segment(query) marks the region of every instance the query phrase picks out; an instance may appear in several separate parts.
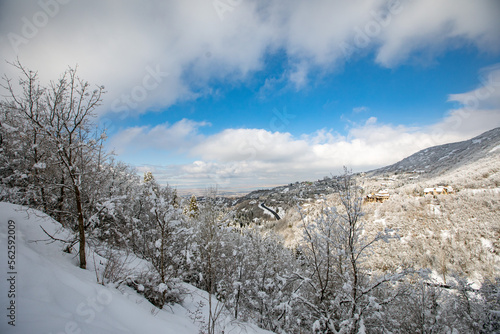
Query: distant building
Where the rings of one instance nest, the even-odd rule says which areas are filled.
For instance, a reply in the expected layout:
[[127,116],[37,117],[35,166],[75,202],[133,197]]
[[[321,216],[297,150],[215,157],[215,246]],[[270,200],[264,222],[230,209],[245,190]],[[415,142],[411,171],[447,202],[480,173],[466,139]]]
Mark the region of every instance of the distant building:
[[387,189],[383,190],[380,190],[380,191],[376,193],[372,193],[366,196],[365,201],[368,202],[377,202],[382,203],[386,200],[390,198],[390,195]]
[[433,195],[450,194],[454,192],[453,188],[450,186],[445,186],[443,187],[425,188],[424,191],[424,195]]

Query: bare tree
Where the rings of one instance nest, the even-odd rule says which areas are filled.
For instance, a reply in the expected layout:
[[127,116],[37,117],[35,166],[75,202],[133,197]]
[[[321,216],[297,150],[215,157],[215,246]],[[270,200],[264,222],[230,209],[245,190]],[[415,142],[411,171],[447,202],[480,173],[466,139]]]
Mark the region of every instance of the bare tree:
[[314,328],[326,333],[356,333],[365,326],[364,322],[370,310],[378,305],[390,302],[390,297],[377,303],[376,292],[387,282],[398,279],[404,274],[402,273],[375,278],[364,265],[366,257],[371,246],[376,242],[388,236],[380,234],[370,239],[366,238],[363,234],[364,227],[362,219],[363,215],[361,189],[357,184],[354,176],[346,169],[344,175],[338,179],[336,190],[339,206],[324,207],[317,217],[302,217],[304,236],[300,250],[305,264],[305,272],[297,274],[303,282],[303,289],[302,301],[310,310],[315,321]]
[[[79,259],[81,268],[86,268],[85,243],[85,231],[86,227],[84,208],[85,196],[84,192],[86,179],[90,178],[92,174],[97,172],[104,135],[97,133],[92,122],[95,116],[95,109],[100,105],[104,89],[103,85],[92,89],[89,83],[79,78],[76,73],[76,68],[66,70],[58,81],[50,83],[48,87],[44,88],[40,86],[37,73],[27,69],[18,61],[11,64],[21,72],[21,77],[19,81],[20,93],[18,93],[11,79],[5,78],[3,87],[7,89],[9,96],[9,100],[6,104],[7,109],[16,112],[28,121],[32,132],[31,137],[34,142],[33,149],[35,165],[42,154],[50,155],[50,160],[59,171],[61,180],[44,180],[45,184],[41,185],[42,199],[44,198],[43,188],[50,182],[58,184],[60,188],[60,203],[64,202],[65,189],[70,191],[73,195],[79,238]],[[40,153],[38,143],[44,141],[45,151]]]
[[228,278],[224,274],[225,265],[223,260],[228,258],[224,253],[224,232],[224,227],[227,225],[228,213],[224,204],[218,201],[216,189],[209,189],[199,210],[198,217],[198,222],[197,241],[199,245],[199,259],[202,269],[202,286],[204,290],[208,292],[208,299],[209,317],[207,326],[208,334],[213,334],[218,333],[218,327],[222,313],[225,309],[225,297],[221,290],[221,282]]

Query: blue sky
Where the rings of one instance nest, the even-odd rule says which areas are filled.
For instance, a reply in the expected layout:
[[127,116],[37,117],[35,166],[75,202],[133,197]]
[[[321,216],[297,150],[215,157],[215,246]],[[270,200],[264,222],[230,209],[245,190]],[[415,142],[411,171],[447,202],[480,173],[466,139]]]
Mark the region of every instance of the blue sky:
[[478,76],[480,69],[500,60],[497,55],[480,54],[476,49],[466,47],[438,56],[430,62],[419,64],[405,64],[392,69],[374,64],[373,55],[351,61],[330,73],[309,73],[309,86],[299,90],[281,85],[266,90],[262,89],[267,79],[283,71],[283,58],[275,56],[263,70],[255,72],[249,80],[235,83],[215,82],[210,87],[218,93],[191,100],[177,103],[164,109],[160,112],[154,111],[124,119],[123,126],[146,125],[178,121],[186,117],[197,121],[209,121],[213,125],[205,129],[204,134],[215,133],[229,127],[246,128],[266,128],[274,109],[287,109],[288,113],[295,116],[286,129],[294,135],[312,132],[329,124],[333,128],[345,134],[343,127],[347,120],[358,121],[365,119],[367,115],[376,114],[381,121],[406,124],[427,125],[440,119],[447,110],[454,106],[448,100],[448,94],[469,91],[479,85]]
[[[12,60],[17,57],[30,68],[37,69],[43,80],[55,79],[67,66],[78,64],[80,75],[91,83],[104,84],[108,92],[98,112],[100,124],[107,127],[109,150],[114,149],[119,159],[136,166],[140,173],[150,169],[160,182],[173,184],[185,193],[216,185],[223,191],[242,191],[303,180],[312,180],[340,172],[343,165],[361,171],[393,163],[425,147],[466,139],[500,125],[500,2],[493,0],[378,0],[374,1],[284,0],[97,1],[86,2],[47,0],[0,2],[0,45],[3,59]],[[8,75],[15,75],[7,65],[1,63],[0,70]]]

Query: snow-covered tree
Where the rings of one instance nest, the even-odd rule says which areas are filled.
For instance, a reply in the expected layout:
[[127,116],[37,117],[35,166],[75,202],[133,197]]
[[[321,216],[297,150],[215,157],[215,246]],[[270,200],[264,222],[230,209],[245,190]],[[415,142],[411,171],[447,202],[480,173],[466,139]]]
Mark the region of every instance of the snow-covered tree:
[[199,209],[197,199],[195,195],[193,194],[190,199],[187,205],[184,209],[184,214],[191,218],[197,218],[197,217],[199,213]]
[[339,179],[336,191],[338,195],[338,206],[324,207],[315,218],[303,216],[303,224],[304,236],[300,248],[301,258],[304,264],[304,271],[296,274],[302,281],[302,288],[299,297],[310,313],[308,321],[312,321],[314,330],[324,333],[357,333],[366,327],[372,312],[376,312],[383,301],[377,299],[377,292],[384,287],[384,283],[400,278],[400,273],[393,276],[374,277],[365,264],[366,257],[372,244],[384,238],[380,234],[370,240],[363,236],[364,231],[361,189],[356,183],[354,176],[346,170],[345,174]]
[[139,202],[143,196],[143,191],[139,177],[134,169],[127,165],[121,162],[110,159],[102,165],[99,171],[95,176],[90,184],[93,188],[89,201],[92,205],[91,217],[88,220],[92,227],[92,237],[96,238],[100,241],[104,242],[113,247],[127,247],[137,253],[143,241],[141,233],[137,227],[141,225],[140,223],[141,211],[138,210]]
[[295,322],[297,315],[294,311],[295,303],[293,296],[296,286],[290,278],[297,267],[293,251],[285,247],[278,236],[271,234],[263,236],[258,232],[249,231],[242,234],[242,246],[237,254],[242,253],[236,271],[239,275],[234,279],[237,289],[235,295],[236,307],[240,306],[240,313],[244,315],[243,319],[253,321],[261,327],[276,332],[294,331]]
[[0,155],[2,159],[1,169],[3,198],[21,204],[29,205],[47,211],[49,199],[46,195],[47,189],[41,185],[47,166],[52,164],[48,161],[52,156],[50,149],[45,143],[41,129],[33,124],[29,119],[41,120],[45,111],[46,105],[43,100],[46,93],[46,88],[40,86],[37,73],[26,69],[18,63],[13,64],[21,72],[18,83],[20,93],[15,94],[12,80],[4,76],[2,87],[6,92],[6,96],[12,96],[0,102],[2,113],[0,117],[1,143],[2,147]]
[[167,185],[163,187],[158,184],[151,173],[147,172],[144,177],[142,198],[144,199],[142,214],[137,222],[143,227],[140,233],[145,240],[144,247],[142,251],[144,256],[151,262],[153,268],[154,274],[151,278],[156,286],[152,288],[158,292],[156,303],[161,307],[168,301],[176,300],[178,297],[176,292],[178,288],[176,283],[180,274],[179,270],[183,260],[182,252],[184,235],[186,231],[184,224],[184,217],[177,201],[179,199],[175,190]]
[[[100,85],[93,89],[89,83],[79,78],[76,73],[76,69],[69,69],[63,73],[59,80],[50,83],[49,87],[40,87],[37,73],[26,69],[19,61],[13,64],[21,73],[17,88],[7,77],[3,87],[7,89],[9,97],[2,105],[4,109],[22,117],[25,122],[27,134],[32,144],[29,151],[32,165],[33,185],[38,186],[43,207],[48,205],[45,193],[46,186],[50,189],[60,188],[60,208],[62,212],[67,190],[74,200],[71,212],[76,218],[78,234],[80,268],[86,268],[85,244],[86,230],[86,206],[87,195],[84,190],[86,182],[96,173],[99,168],[102,150],[102,143],[105,138],[104,133],[96,132],[93,121],[95,114],[95,109],[100,105],[104,87]],[[52,178],[40,176],[41,170],[46,169],[48,163],[52,166]]]
[[199,215],[192,219],[195,233],[192,251],[194,255],[194,272],[200,273],[194,283],[210,293],[208,303],[211,310],[207,324],[208,332],[215,333],[222,329],[217,327],[222,314],[230,314],[238,320],[249,321],[267,329],[280,332],[293,331],[296,317],[292,297],[296,283],[288,279],[294,271],[295,260],[293,251],[285,247],[277,236],[273,235],[264,236],[258,231],[234,228],[233,213],[229,211],[213,190],[199,202]]
[[215,189],[209,189],[204,199],[203,205],[200,207],[196,234],[197,252],[197,259],[200,270],[200,283],[204,290],[209,293],[209,298],[208,302],[209,312],[208,324],[207,329],[209,334],[213,334],[217,333],[217,329],[218,320],[221,314],[225,309],[225,296],[221,295],[217,298],[217,294],[220,293],[220,283],[224,281],[225,277],[224,272],[225,268],[224,263],[230,254],[226,254],[224,237],[230,216],[224,203],[220,202],[217,197],[217,193]]

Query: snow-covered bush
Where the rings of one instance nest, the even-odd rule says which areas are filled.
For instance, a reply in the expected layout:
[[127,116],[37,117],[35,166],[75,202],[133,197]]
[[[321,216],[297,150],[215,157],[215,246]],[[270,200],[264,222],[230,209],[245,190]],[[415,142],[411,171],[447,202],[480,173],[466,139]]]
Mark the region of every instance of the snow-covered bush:
[[179,279],[171,279],[164,283],[159,283],[160,279],[157,273],[151,271],[147,271],[132,279],[127,279],[127,285],[131,287],[141,294],[149,301],[158,308],[162,309],[165,305],[180,304],[182,303],[187,293],[183,287]]

